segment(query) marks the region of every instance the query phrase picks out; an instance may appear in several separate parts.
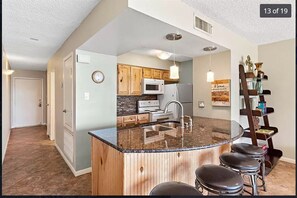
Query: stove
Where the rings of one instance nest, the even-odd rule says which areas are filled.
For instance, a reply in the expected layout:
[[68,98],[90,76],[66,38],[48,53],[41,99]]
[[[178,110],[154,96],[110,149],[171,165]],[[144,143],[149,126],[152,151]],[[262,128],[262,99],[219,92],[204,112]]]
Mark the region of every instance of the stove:
[[164,111],[160,109],[160,105],[159,100],[139,100],[138,103],[138,113],[149,113],[150,115],[150,122],[154,122],[158,121],[165,120],[173,119],[173,113],[170,111],[166,113],[164,113]]

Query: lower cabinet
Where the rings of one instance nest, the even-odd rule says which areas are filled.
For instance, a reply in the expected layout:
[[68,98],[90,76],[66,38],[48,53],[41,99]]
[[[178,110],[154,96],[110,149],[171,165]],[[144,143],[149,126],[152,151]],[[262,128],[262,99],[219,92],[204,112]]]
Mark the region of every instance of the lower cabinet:
[[118,116],[117,119],[117,127],[123,127],[131,125],[147,123],[149,122],[149,114],[135,114],[137,115],[122,116]]

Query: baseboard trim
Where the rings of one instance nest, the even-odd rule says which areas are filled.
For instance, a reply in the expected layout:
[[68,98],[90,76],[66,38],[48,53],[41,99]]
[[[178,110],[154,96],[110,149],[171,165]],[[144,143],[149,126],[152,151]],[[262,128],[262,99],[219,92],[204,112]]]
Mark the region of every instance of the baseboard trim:
[[92,168],[91,167],[77,171],[76,171],[72,165],[69,161],[67,157],[64,154],[57,144],[55,142],[55,146],[68,166],[74,175],[75,177],[88,173],[92,172]]
[[11,129],[9,129],[9,132],[7,140],[4,148],[4,152],[2,158],[2,164],[3,164],[5,157],[8,145],[9,139],[10,139]]
[[281,156],[280,160],[286,162],[294,164],[296,164],[296,160],[290,158],[282,157]]

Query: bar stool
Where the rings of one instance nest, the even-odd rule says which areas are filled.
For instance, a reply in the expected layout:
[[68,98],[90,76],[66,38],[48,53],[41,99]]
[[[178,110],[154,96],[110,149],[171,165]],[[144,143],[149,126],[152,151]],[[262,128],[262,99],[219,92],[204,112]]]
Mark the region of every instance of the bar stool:
[[261,167],[260,170],[260,174],[258,174],[258,178],[262,181],[262,185],[257,186],[259,187],[263,187],[263,190],[266,191],[265,176],[265,155],[267,151],[260,148],[260,147],[253,145],[245,143],[239,143],[235,144],[232,144],[231,147],[231,152],[235,152],[243,154],[248,156],[254,159],[259,161]]
[[[254,159],[245,155],[238,153],[225,153],[221,155],[220,156],[220,164],[225,167],[229,168],[240,174],[250,176],[250,178],[252,186],[252,191],[251,195],[258,195],[258,191],[257,186],[256,179],[260,169],[260,165],[257,160]],[[244,190],[245,192],[249,193],[248,191]]]
[[214,165],[204,165],[196,169],[195,174],[196,172],[196,182],[195,180],[196,188],[198,191],[201,187],[201,190],[205,189],[209,192],[220,195],[241,195],[243,190],[243,187],[244,183],[242,177],[237,173],[229,169],[222,166]]
[[188,195],[203,196],[203,194],[201,193],[192,186],[181,182],[172,181],[170,182],[166,182],[159,184],[152,189],[149,195],[152,196],[153,196],[160,195],[158,196],[165,195],[173,196],[176,195]]

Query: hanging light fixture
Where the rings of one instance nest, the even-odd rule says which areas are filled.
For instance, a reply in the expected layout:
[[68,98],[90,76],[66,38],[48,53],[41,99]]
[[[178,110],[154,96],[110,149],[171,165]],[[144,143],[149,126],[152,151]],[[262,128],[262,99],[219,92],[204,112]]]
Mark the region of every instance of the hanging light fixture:
[[210,57],[209,55],[210,59],[210,63],[209,70],[207,73],[207,82],[213,82],[214,80],[214,72],[210,69],[212,64],[211,61],[211,52],[217,49],[217,47],[210,46],[212,47],[206,47],[202,49],[205,51],[209,51],[210,53]]
[[[174,63],[171,67],[170,65],[170,77],[168,78],[173,79],[179,79],[179,67],[176,65],[175,60],[175,47],[173,47],[174,49],[173,57],[174,59]],[[181,34],[171,33],[169,34],[167,34],[166,37],[167,40],[175,41],[181,39],[182,37],[182,35]]]

